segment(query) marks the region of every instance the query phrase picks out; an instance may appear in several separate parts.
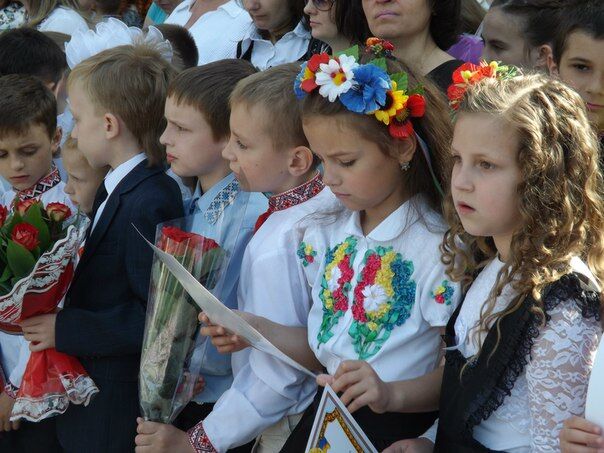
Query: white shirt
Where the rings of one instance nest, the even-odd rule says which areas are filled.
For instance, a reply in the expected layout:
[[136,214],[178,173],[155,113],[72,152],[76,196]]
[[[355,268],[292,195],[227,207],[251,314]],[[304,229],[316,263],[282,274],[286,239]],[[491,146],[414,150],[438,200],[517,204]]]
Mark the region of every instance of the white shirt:
[[[4,332],[0,332],[0,357],[3,370],[7,379],[16,387],[20,387],[25,369],[30,356],[29,343],[20,335],[12,335]],[[64,191],[65,183],[61,182],[45,192],[40,196],[40,200],[45,206],[49,203],[58,202],[68,205],[74,214],[77,209]],[[1,196],[1,204],[9,207],[15,196],[14,190],[10,190]]]
[[85,31],[89,29],[88,25],[84,18],[77,12],[73,9],[61,6],[57,6],[36,28],[40,31],[52,31],[66,34],[70,36],[77,31]]
[[301,21],[293,30],[285,34],[274,44],[269,40],[263,38],[256,27],[252,24],[249,28],[242,43],[242,55],[253,44],[253,49],[251,59],[251,63],[260,70],[262,70],[282,64],[296,62],[307,53],[311,35],[309,31],[305,28]]
[[[267,354],[249,349],[233,354],[232,365],[234,379],[233,384],[216,403],[212,412],[203,422],[203,427],[213,446],[220,452],[249,441],[286,416],[303,412],[311,403],[316,391],[315,380]],[[273,213],[253,236],[244,253],[241,268],[238,297],[239,309],[265,317],[283,325],[300,327],[306,325],[311,298],[295,254],[294,241],[294,226],[302,219],[314,213],[334,199],[333,194],[326,188],[312,198],[290,208]]]
[[95,228],[97,223],[100,218],[108,200],[115,189],[122,180],[138,165],[146,159],[146,155],[144,153],[140,153],[121,164],[113,170],[108,173],[104,179],[103,183],[107,192],[107,197],[99,207],[96,213],[91,231]]
[[[230,0],[213,11],[205,12],[189,29],[197,47],[199,55],[198,65],[204,64],[223,59],[235,58],[237,43],[241,40],[252,23],[252,19],[246,11],[237,4],[236,0]],[[184,26],[188,22],[192,14],[190,10],[195,0],[186,0],[177,6],[164,23]]]
[[[572,415],[583,415],[588,379],[601,330],[598,320],[583,318],[575,301],[561,301],[558,306],[548,312],[551,318],[534,341],[529,362],[515,382],[510,395],[504,399],[503,404],[486,419],[476,426],[473,431],[474,438],[489,449],[518,453],[559,451],[558,437],[564,421]],[[496,283],[497,276],[505,264],[495,258],[480,273],[468,291],[455,324],[456,341],[460,352],[467,358],[476,355],[486,337],[486,332],[476,334],[482,308]],[[508,306],[516,294],[512,287],[507,285],[495,302],[494,314],[500,312]],[[596,281],[587,267],[579,258],[572,258],[571,265],[574,271],[587,277],[592,282]],[[423,436],[434,440],[436,430],[432,429]]]
[[[335,219],[316,220],[305,232],[298,249],[312,292],[313,303],[308,320],[308,341],[316,356],[332,376],[343,360],[367,360],[384,382],[412,379],[429,373],[438,366],[441,341],[440,328],[445,325],[460,300],[460,288],[447,280],[439,249],[445,229],[441,217],[432,211],[418,196],[400,206],[367,235],[362,232],[359,212],[343,211]],[[425,222],[418,218],[418,209]]]

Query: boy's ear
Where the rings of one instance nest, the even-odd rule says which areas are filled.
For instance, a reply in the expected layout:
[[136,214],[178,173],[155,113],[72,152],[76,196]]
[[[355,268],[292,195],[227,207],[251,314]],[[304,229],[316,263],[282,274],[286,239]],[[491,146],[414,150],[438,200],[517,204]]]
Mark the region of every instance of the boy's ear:
[[53,136],[51,140],[51,151],[54,158],[58,153],[59,155],[59,150],[62,137],[62,129],[61,127],[57,127]]
[[544,44],[539,47],[538,51],[538,55],[536,65],[537,67],[547,69],[549,68],[549,59],[553,57],[553,52],[552,47],[548,44]]
[[419,146],[415,134],[411,134],[409,137],[404,140],[398,140],[398,154],[397,159],[400,165],[411,162],[418,146]]
[[105,133],[107,139],[112,139],[118,136],[120,132],[120,123],[118,117],[111,113],[106,113],[103,117]]
[[553,53],[550,53],[547,58],[547,63],[546,61],[548,71],[550,76],[557,78],[559,78],[559,71],[558,66],[555,61],[554,58]]
[[293,176],[302,176],[307,173],[312,169],[313,159],[313,154],[311,150],[306,146],[299,146],[294,148],[290,150],[289,173]]

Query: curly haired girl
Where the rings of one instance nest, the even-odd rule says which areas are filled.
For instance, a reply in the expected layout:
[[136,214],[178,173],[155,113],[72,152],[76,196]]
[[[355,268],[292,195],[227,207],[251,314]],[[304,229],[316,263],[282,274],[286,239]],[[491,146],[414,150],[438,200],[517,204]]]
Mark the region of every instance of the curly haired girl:
[[451,279],[465,284],[468,289],[463,304],[457,309],[448,324],[445,337],[448,347],[440,401],[440,418],[434,446],[425,439],[412,441],[422,451],[486,452],[491,450],[521,452],[559,451],[558,436],[565,418],[583,413],[588,380],[601,329],[599,322],[600,288],[604,274],[604,207],[602,203],[602,180],[598,166],[598,143],[578,94],[562,84],[537,74],[501,80],[485,79],[471,88],[459,107],[452,146],[453,164],[451,189],[445,200],[445,216],[450,226],[442,246]]

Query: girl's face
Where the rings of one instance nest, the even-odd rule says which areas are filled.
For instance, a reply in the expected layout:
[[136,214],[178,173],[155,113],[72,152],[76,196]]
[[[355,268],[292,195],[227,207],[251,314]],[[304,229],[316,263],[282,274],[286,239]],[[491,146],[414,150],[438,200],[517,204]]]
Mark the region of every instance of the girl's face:
[[554,68],[554,72],[557,72],[561,80],[573,87],[579,93],[586,103],[589,118],[595,125],[599,132],[604,132],[604,40],[595,38],[581,31],[576,31],[569,34],[566,42],[565,49],[561,56],[559,68]]
[[483,25],[482,38],[484,42],[484,46],[482,58],[488,61],[500,61],[505,64],[509,64],[521,67],[533,68],[537,64],[538,52],[531,50],[527,50],[527,44],[524,38],[522,19],[515,15],[506,13],[500,8],[496,7],[489,10],[485,17]]
[[455,127],[452,145],[453,166],[451,186],[452,198],[465,231],[474,236],[493,238],[500,254],[507,254],[512,236],[521,224],[517,188],[522,179],[517,160],[519,144],[517,132],[501,119],[486,114],[462,113],[458,117]]
[[290,11],[287,4],[287,0],[243,0],[243,5],[252,18],[256,27],[261,30],[274,31],[279,30],[288,25],[290,18]]
[[[342,123],[340,118],[329,116],[312,116],[304,120],[303,128],[312,150],[322,161],[324,172],[323,180],[333,193],[348,209],[358,211],[371,211],[385,218],[405,201],[405,194],[402,171],[399,160],[384,154],[376,144],[361,137],[354,128]],[[405,160],[410,160],[413,152]]]
[[326,41],[332,40],[338,36],[338,30],[334,18],[335,9],[334,6],[334,0],[306,0],[306,4],[304,11],[309,17],[309,24],[311,28],[311,33],[314,38]]
[[429,0],[362,0],[363,8],[370,30],[376,37],[393,40],[405,36],[412,36],[420,33],[429,28],[431,15]]
[[68,175],[68,179],[66,184],[64,190],[74,204],[79,206],[84,213],[89,214],[92,212],[93,204],[96,193],[107,172],[107,168],[97,169],[91,168],[81,152],[77,148],[71,149],[68,148],[63,150],[63,163]]

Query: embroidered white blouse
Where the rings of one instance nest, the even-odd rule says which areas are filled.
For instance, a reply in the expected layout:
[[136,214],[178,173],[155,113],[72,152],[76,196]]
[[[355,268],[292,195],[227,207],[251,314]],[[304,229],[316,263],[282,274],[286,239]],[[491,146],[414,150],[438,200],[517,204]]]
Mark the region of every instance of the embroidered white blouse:
[[[490,449],[515,453],[560,451],[558,437],[564,420],[573,415],[583,415],[589,376],[602,328],[597,320],[584,318],[574,300],[565,300],[548,313],[552,317],[535,340],[531,352],[531,359],[515,383],[510,395],[506,397],[502,405],[485,420],[474,428],[474,438]],[[487,333],[476,334],[482,306],[494,287],[498,273],[505,264],[496,258],[482,270],[468,291],[455,324],[456,339],[460,352],[467,358],[476,354]],[[509,285],[495,301],[495,313],[505,309],[516,294]],[[577,257],[570,262],[574,271],[585,276],[593,282],[593,276],[585,264]],[[434,440],[435,432],[424,435]]]
[[[252,23],[252,19],[246,11],[237,4],[236,0],[230,0],[213,11],[206,12],[188,29],[191,34],[197,46],[199,56],[198,65],[206,64],[214,61],[236,57],[236,49],[238,41],[242,40],[245,34]],[[185,26],[192,14],[190,9],[196,0],[185,0],[178,5],[164,23]]]
[[[234,379],[233,384],[216,403],[212,412],[203,422],[205,433],[216,450],[220,452],[249,441],[286,416],[303,412],[312,401],[316,391],[315,381],[299,371],[265,353],[249,349],[233,354],[232,365]],[[311,302],[310,294],[304,283],[304,278],[295,254],[293,231],[295,226],[300,220],[314,213],[335,199],[329,189],[325,188],[313,198],[286,209],[273,212],[259,230],[254,234],[245,251],[241,268],[238,296],[239,309],[268,318],[275,322],[289,326],[305,326]]]
[[313,302],[308,321],[308,341],[315,354],[331,375],[343,360],[366,360],[384,381],[412,379],[433,371],[438,366],[440,341],[440,327],[445,325],[458,303],[460,296],[459,287],[447,280],[439,249],[445,229],[441,217],[435,213],[417,196],[402,205],[366,236],[361,229],[359,212],[344,211],[334,220],[317,220],[305,231],[298,248],[298,257],[302,262],[312,293]]
[[[30,355],[29,344],[21,335],[12,335],[4,332],[0,332],[0,359],[4,373],[8,381],[15,386],[20,387],[25,368]],[[59,182],[58,184],[42,193],[38,198],[45,206],[49,203],[56,202],[62,203],[70,207],[74,214],[77,209],[64,191],[65,183]],[[11,190],[2,195],[0,204],[9,208],[17,192]]]

